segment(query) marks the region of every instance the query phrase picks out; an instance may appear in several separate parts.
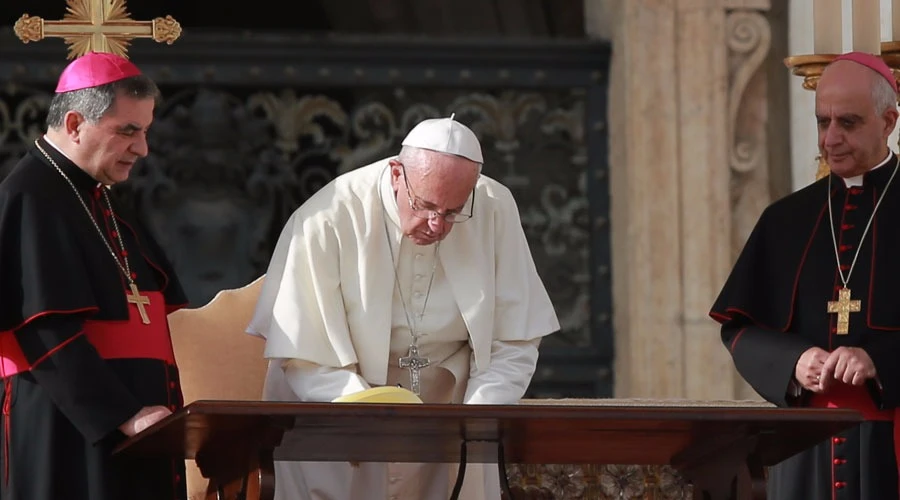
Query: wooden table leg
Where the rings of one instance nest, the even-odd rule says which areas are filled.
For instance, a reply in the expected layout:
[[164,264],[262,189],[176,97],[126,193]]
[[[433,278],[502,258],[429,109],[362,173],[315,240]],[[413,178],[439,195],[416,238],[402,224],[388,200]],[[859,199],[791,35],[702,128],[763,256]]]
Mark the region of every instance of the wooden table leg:
[[[497,461],[502,498],[505,500],[514,500],[510,491],[504,450],[502,441],[496,441],[497,449]],[[461,442],[460,459],[458,472],[456,482],[453,490],[451,494],[450,500],[457,500],[461,491],[464,480],[467,463],[467,442],[464,438]]]
[[237,468],[229,467],[220,467],[218,473],[212,473],[206,493],[206,500],[274,500],[275,488],[274,466],[272,450],[260,450],[255,453],[249,453],[240,470],[244,472],[237,472]]
[[497,442],[498,452],[498,467],[501,490],[501,494],[508,500],[515,500],[510,490],[508,476],[507,466],[505,458],[503,442],[502,440]]
[[274,449],[280,442],[283,430],[274,428],[270,434],[247,441],[236,434],[233,439],[222,439],[217,441],[217,445],[204,447],[198,450],[194,459],[202,475],[209,479],[206,496],[206,500],[274,500],[275,487],[274,464]]
[[722,478],[731,476],[726,484],[723,483],[711,488],[709,481],[699,480],[694,483],[694,500],[766,500],[767,496],[765,477],[760,467],[757,472],[753,472],[754,467],[744,464],[739,467],[736,477],[723,471]]
[[737,500],[765,500],[767,497],[766,482],[766,472],[764,467],[756,460],[754,456],[749,456],[746,463],[741,469],[738,476]]
[[459,467],[455,484],[451,494],[450,500],[458,500],[464,480],[467,464],[467,443],[464,439],[461,443]]
[[675,457],[672,464],[693,484],[694,500],[757,500],[765,498],[765,489],[763,485],[761,498],[753,488],[761,471],[757,466],[753,455],[758,439],[754,436],[746,436],[739,434],[728,436],[719,435],[703,440],[699,440],[696,445]]

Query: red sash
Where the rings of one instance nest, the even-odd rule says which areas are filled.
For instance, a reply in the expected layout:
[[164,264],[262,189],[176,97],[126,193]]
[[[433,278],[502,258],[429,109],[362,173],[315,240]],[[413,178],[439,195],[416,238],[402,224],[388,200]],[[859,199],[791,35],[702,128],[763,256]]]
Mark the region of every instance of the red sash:
[[[168,327],[166,306],[163,294],[159,292],[140,292],[149,299],[149,304],[143,305],[150,322],[144,325],[137,305],[128,304],[129,316],[128,321],[98,321],[86,320],[82,331],[103,359],[156,359],[175,365],[174,353]],[[6,438],[3,444],[4,466],[4,482],[8,482],[9,466],[9,438],[11,430],[10,418],[11,386],[9,377],[31,370],[32,366],[25,357],[12,331],[2,331],[0,335],[0,375],[4,379],[5,395],[2,404],[2,411]],[[38,364],[59,349],[65,348],[65,344],[61,344],[35,363]],[[28,319],[30,321],[47,312]]]
[[[157,359],[172,364],[176,363],[168,326],[164,296],[159,292],[140,292],[149,298],[149,305],[143,306],[150,320],[150,324],[143,324],[137,306],[129,303],[128,307],[130,318],[126,321],[100,321],[86,320],[83,329],[88,340],[95,348],[100,356],[105,359],[121,359],[132,358]],[[23,354],[12,331],[0,332],[0,377],[6,378],[24,372],[29,371],[32,367]]]

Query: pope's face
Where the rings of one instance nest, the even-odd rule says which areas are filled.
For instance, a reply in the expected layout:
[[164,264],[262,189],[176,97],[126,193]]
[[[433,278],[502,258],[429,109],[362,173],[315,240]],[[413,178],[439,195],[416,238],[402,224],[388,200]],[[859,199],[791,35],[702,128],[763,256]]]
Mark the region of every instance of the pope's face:
[[90,123],[77,113],[71,111],[66,117],[68,127],[74,127],[77,145],[77,154],[76,163],[97,181],[110,185],[126,181],[136,161],[148,154],[147,132],[152,121],[155,102],[152,98],[138,99],[119,95],[114,104],[96,123]]
[[451,232],[454,224],[446,219],[453,214],[467,213],[470,207],[472,192],[478,177],[477,164],[466,159],[450,155],[427,153],[417,156],[423,163],[419,165],[404,165],[398,160],[391,160],[391,178],[393,190],[396,194],[401,229],[404,235],[418,245],[429,245],[442,240]]
[[895,105],[886,110],[879,110],[874,98],[873,90],[876,78],[883,78],[868,67],[849,61],[838,61],[829,66],[818,83],[816,94],[816,114],[820,152],[828,162],[832,171],[842,177],[853,177],[864,173],[880,163],[887,155],[887,140],[897,120],[897,111]]

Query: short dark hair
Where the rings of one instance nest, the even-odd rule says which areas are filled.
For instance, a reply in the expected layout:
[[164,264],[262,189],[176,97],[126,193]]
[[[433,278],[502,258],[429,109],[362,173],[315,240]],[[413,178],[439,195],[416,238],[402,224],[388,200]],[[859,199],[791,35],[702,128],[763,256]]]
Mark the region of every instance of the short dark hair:
[[55,94],[50,103],[46,121],[48,128],[58,128],[62,126],[65,115],[70,111],[75,111],[81,114],[89,123],[95,123],[114,106],[117,96],[124,96],[136,99],[154,99],[155,103],[161,99],[161,93],[156,84],[148,77],[144,75],[137,75],[110,83],[94,87]]

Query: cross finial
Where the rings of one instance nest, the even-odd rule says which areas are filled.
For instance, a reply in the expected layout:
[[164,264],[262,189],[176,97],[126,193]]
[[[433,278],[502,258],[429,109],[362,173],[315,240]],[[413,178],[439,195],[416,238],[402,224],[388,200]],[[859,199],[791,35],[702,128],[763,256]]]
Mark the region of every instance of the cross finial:
[[125,0],[66,0],[67,11],[62,20],[48,21],[40,17],[24,14],[14,25],[15,34],[25,43],[39,41],[48,37],[61,37],[69,47],[68,59],[74,59],[91,51],[102,52],[110,52],[123,57],[127,57],[127,49],[132,38],[151,38],[155,41],[171,44],[181,35],[181,25],[170,16],[156,18],[152,21],[138,21],[131,19],[125,5]]

